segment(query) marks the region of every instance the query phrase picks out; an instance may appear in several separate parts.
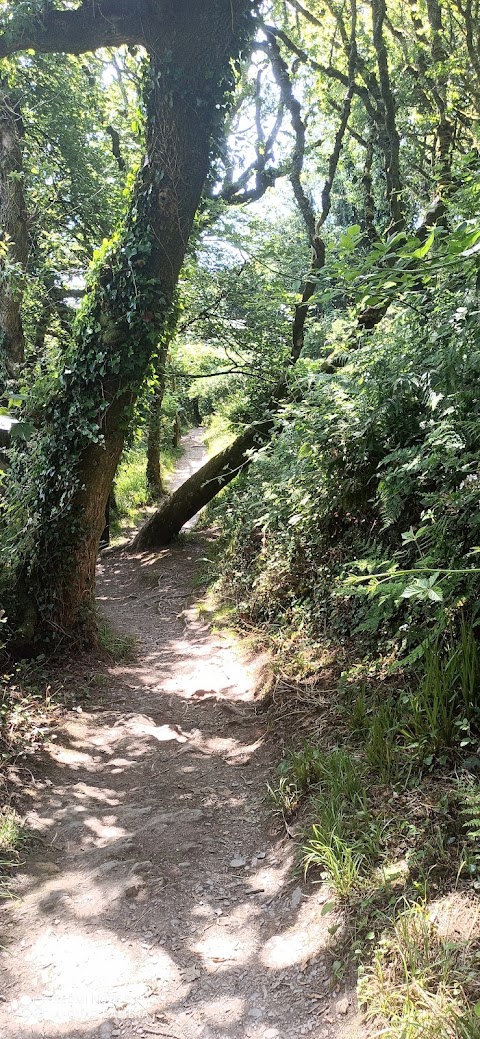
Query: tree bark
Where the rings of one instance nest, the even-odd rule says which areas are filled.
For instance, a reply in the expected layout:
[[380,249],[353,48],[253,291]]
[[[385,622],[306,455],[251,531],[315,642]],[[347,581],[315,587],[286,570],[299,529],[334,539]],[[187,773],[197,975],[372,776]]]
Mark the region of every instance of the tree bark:
[[[13,99],[3,91],[0,83],[0,229],[3,240],[4,253],[0,257],[0,352],[7,374],[13,377],[24,358],[24,338],[21,314],[22,289],[21,284],[21,272],[25,270],[28,257],[28,229],[23,182],[23,160],[21,144],[22,123],[19,111]],[[17,268],[12,275],[8,269],[9,262]]]
[[169,344],[166,342],[161,350],[159,358],[157,381],[150,406],[148,421],[147,445],[146,481],[149,494],[153,500],[158,500],[166,493],[162,475],[161,460],[162,407],[165,392],[166,378],[165,368]]
[[384,38],[383,29],[386,16],[386,7],[385,0],[372,0],[372,12],[373,42],[376,54],[383,111],[384,133],[382,141],[385,158],[385,169],[387,192],[387,199],[390,211],[391,221],[389,230],[392,235],[402,229],[405,223],[402,195],[403,187],[400,172],[400,138],[396,123],[396,107],[390,80],[387,49]]
[[156,549],[170,542],[180,531],[185,524],[192,518],[243,470],[247,467],[254,453],[268,439],[274,424],[274,417],[269,417],[262,422],[251,425],[229,446],[210,459],[195,473],[181,485],[144,525],[129,546],[131,552],[142,552]]
[[124,230],[106,250],[76,323],[72,350],[59,381],[60,388],[46,410],[46,424],[32,446],[23,494],[17,497],[15,559],[20,561],[13,575],[17,605],[28,603],[28,618],[23,610],[23,631],[26,638],[56,635],[90,637],[93,627],[92,613],[96,559],[106,505],[134,403],[145,376],[152,350],[168,326],[174,291],[209,166],[210,139],[217,125],[225,93],[231,86],[231,64],[249,27],[250,0],[205,0],[201,5],[187,0],[159,0],[156,5],[109,0],[88,0],[76,11],[56,11],[50,5],[41,25],[39,20],[28,34],[8,29],[0,39],[0,55],[30,46],[42,50],[85,50],[105,45],[108,25],[112,42],[145,42],[151,51],[147,91],[147,154],[137,180]]

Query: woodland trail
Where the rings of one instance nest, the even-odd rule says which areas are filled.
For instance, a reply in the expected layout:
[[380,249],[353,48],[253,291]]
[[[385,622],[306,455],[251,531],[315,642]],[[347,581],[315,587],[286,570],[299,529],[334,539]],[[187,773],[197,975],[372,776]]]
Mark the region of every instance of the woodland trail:
[[[176,490],[180,486],[195,472],[202,466],[207,459],[207,452],[203,440],[203,431],[202,427],[195,427],[182,438],[182,443],[183,453],[177,464],[175,472],[170,482],[170,491]],[[191,519],[186,526],[188,528],[194,527],[195,519]]]
[[[138,651],[134,661],[111,666],[98,673],[98,703],[66,713],[56,739],[49,742],[25,794],[25,816],[37,839],[14,881],[18,899],[6,909],[2,926],[0,1028],[1,1039],[104,1039],[160,1036],[175,1039],[295,1039],[349,1039],[366,1035],[355,1012],[353,992],[333,982],[327,947],[332,916],[321,913],[329,894],[319,885],[307,888],[294,868],[292,842],[271,819],[264,790],[275,755],[265,736],[265,720],[253,705],[260,664],[225,634],[214,634],[196,612],[194,578],[206,542],[196,535],[155,556],[106,555],[99,562],[98,597],[101,610],[118,631],[136,636]],[[202,448],[199,430],[188,436],[178,478],[200,463]]]

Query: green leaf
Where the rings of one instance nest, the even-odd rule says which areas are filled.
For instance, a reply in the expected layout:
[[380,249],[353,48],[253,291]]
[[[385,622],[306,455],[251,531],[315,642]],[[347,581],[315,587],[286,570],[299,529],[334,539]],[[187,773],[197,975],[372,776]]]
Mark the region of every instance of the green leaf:
[[401,594],[401,598],[406,599],[416,597],[419,593],[419,589],[418,585],[414,583],[406,587]]
[[32,436],[35,431],[35,427],[29,422],[16,422],[11,429],[11,438],[27,441]]
[[434,242],[435,238],[435,229],[433,229],[422,246],[417,249],[413,251],[412,255],[415,257],[420,259],[425,257],[430,250]]
[[332,901],[328,901],[330,902],[325,903],[321,910],[320,916],[324,916],[331,912],[335,907],[335,903]]

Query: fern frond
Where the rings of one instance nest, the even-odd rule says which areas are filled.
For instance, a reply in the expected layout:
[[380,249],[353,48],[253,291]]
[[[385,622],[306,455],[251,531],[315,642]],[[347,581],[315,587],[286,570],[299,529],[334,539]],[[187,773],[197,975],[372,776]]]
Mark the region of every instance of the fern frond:
[[[462,803],[461,812],[464,821],[463,823],[467,839],[471,843],[480,843],[480,784],[476,783],[469,786],[464,786],[460,788],[460,798]],[[480,846],[478,851],[480,854]]]

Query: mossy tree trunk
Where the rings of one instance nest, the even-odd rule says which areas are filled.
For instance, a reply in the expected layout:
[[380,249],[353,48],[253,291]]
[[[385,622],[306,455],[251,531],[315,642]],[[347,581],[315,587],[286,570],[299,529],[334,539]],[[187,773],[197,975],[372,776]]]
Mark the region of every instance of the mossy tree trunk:
[[22,131],[22,121],[16,102],[3,88],[0,81],[0,239],[2,246],[0,257],[0,353],[4,368],[9,376],[14,376],[24,357],[24,338],[21,314],[21,302],[22,294],[21,277],[28,260],[28,227],[23,184],[23,160],[21,143]]
[[50,4],[28,33],[22,25],[16,39],[13,25],[0,39],[0,56],[23,48],[80,51],[122,42],[141,43],[149,49],[150,63],[146,93],[147,131],[146,159],[134,189],[125,227],[104,252],[91,276],[90,287],[74,330],[73,345],[36,442],[32,444],[23,490],[16,498],[17,535],[12,554],[18,562],[14,577],[17,616],[23,615],[23,635],[28,638],[62,634],[81,637],[91,633],[96,558],[107,502],[133,407],[153,351],[168,325],[174,291],[208,169],[211,137],[217,126],[224,95],[231,85],[231,60],[237,52],[248,22],[249,0],[205,0],[200,4],[187,0],[161,0],[153,6],[146,0],[133,4],[118,0],[89,0],[75,11],[58,11]]

